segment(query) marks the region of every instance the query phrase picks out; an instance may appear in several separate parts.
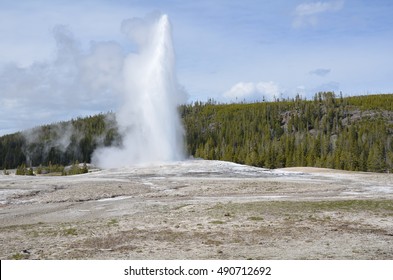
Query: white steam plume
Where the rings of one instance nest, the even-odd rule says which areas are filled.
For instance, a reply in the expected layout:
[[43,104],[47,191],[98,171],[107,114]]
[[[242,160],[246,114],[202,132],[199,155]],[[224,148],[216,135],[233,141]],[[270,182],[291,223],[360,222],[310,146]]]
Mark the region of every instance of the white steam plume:
[[80,43],[66,27],[59,25],[54,28],[53,33],[56,44],[56,49],[54,57],[45,61],[38,61],[29,66],[22,67],[12,63],[0,67],[0,135],[45,124],[66,120],[78,116],[95,114],[116,108],[120,104],[117,100],[123,85],[121,77],[125,55],[122,46],[115,42],[98,42],[92,43],[89,49],[83,50]]
[[185,101],[185,97],[178,84],[175,73],[175,61],[170,22],[167,15],[162,15],[158,17],[139,19],[125,20],[122,25],[122,31],[138,45],[138,53],[130,53],[125,59],[123,67],[123,104],[117,114],[117,120],[120,132],[123,136],[122,147],[107,147],[96,150],[93,155],[93,163],[103,168],[116,167],[144,163],[178,160],[183,158],[183,130],[176,106]]

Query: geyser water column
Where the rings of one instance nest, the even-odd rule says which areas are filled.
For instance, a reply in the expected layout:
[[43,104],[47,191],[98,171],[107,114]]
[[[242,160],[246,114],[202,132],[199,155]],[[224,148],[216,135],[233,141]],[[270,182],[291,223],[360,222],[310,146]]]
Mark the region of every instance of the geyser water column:
[[180,103],[185,101],[179,88],[176,77],[175,68],[175,61],[170,22],[167,15],[162,16],[146,19],[135,19],[124,21],[122,25],[123,32],[136,42],[139,50],[135,53],[129,53],[124,62],[123,76],[124,99],[121,107],[116,116],[120,131],[123,138],[122,147],[99,148],[93,155],[93,162],[103,168],[124,166],[142,163],[147,163],[178,160],[183,158],[183,130],[177,108]]

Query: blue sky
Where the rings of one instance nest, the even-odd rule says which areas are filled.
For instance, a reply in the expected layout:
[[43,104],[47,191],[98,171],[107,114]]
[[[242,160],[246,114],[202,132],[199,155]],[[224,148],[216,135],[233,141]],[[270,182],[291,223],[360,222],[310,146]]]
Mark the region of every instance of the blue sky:
[[[0,0],[0,135],[33,126],[117,109],[116,99],[97,88],[89,94],[77,86],[69,73],[75,70],[59,61],[70,60],[94,49],[94,44],[106,43],[106,48],[123,54],[133,50],[133,46],[120,31],[122,21],[129,18],[142,17],[153,12],[159,12],[168,14],[172,24],[176,57],[178,81],[188,93],[188,101],[214,99],[224,102],[243,100],[249,101],[294,96],[298,93],[305,97],[312,97],[317,91],[330,90],[348,95],[379,93],[393,93],[393,0],[329,0],[313,1],[291,0],[278,1],[250,0],[182,1],[178,0],[136,1],[130,0],[94,1]],[[68,52],[70,57],[63,55],[59,60],[59,52]]]

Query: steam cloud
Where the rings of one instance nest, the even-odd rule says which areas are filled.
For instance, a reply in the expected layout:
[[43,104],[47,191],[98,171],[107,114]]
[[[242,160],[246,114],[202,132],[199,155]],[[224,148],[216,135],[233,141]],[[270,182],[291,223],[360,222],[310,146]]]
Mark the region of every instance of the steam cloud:
[[[56,43],[56,51],[54,57],[45,61],[34,62],[32,65],[24,67],[11,63],[0,68],[0,135],[12,132],[12,126],[21,129],[27,129],[37,125],[66,120],[78,116],[103,112],[117,108],[119,96],[122,88],[121,76],[125,54],[122,48],[117,42],[96,42],[91,44],[90,49],[84,51],[71,32],[64,26],[56,26],[53,31],[54,38]],[[11,120],[5,123],[4,119]]]
[[170,22],[167,15],[156,17],[138,18],[124,21],[122,25],[122,31],[138,45],[138,51],[127,55],[124,61],[122,76],[124,83],[122,100],[123,104],[116,116],[120,132],[123,137],[123,147],[107,147],[96,150],[93,155],[93,163],[103,168],[115,167],[140,163],[145,163],[178,160],[183,158],[183,132],[181,122],[176,108],[180,103],[185,101],[185,97],[178,84],[175,73],[175,61]]
[[[57,51],[53,60],[35,63],[27,67],[21,67],[14,64],[7,65],[0,70],[0,103],[2,107],[0,114],[15,114],[15,122],[23,123],[25,127],[37,125],[41,122],[51,122],[69,119],[76,116],[115,109],[117,126],[122,138],[121,147],[103,147],[96,150],[91,158],[93,163],[104,168],[116,167],[144,163],[183,159],[183,130],[177,109],[178,105],[186,102],[186,95],[177,82],[175,71],[175,61],[170,22],[167,15],[152,15],[144,18],[136,18],[123,21],[121,30],[131,41],[129,48],[137,46],[137,52],[127,53],[124,47],[115,42],[93,42],[88,50],[83,50],[71,32],[65,26],[57,26],[53,32],[57,47]],[[44,154],[54,147],[61,151],[65,151],[69,147],[72,137],[79,139],[79,134],[70,126],[59,125],[53,133],[56,137],[46,144]],[[28,145],[38,142],[38,130],[33,129],[23,132]],[[107,122],[111,127],[115,120],[108,119]],[[0,120],[1,127],[8,127]],[[98,145],[104,141],[96,139]]]

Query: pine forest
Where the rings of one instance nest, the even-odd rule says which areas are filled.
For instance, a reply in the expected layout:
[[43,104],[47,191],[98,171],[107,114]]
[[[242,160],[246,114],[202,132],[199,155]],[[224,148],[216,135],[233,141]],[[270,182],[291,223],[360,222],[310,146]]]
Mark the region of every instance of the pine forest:
[[[267,168],[276,168],[302,166],[320,167],[356,171],[389,172],[393,171],[393,94],[370,95],[350,97],[337,96],[332,92],[316,93],[312,100],[303,99],[299,96],[292,99],[277,100],[270,102],[220,104],[212,100],[206,103],[198,102],[180,106],[179,111],[185,130],[185,147],[187,155],[197,158],[228,161]],[[0,137],[0,168],[11,169],[21,165],[34,166],[54,164],[69,165],[75,162],[90,162],[93,151],[100,146],[121,145],[121,136],[116,126],[115,114],[108,113],[39,127],[26,131]]]

